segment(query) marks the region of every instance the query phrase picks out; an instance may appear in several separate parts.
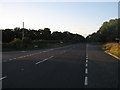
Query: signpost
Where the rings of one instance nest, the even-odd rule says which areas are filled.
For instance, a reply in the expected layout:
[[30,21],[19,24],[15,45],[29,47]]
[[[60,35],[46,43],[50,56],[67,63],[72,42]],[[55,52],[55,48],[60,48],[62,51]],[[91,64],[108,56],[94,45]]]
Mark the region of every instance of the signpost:
[[22,41],[24,38],[24,23],[23,21],[23,25],[22,36]]

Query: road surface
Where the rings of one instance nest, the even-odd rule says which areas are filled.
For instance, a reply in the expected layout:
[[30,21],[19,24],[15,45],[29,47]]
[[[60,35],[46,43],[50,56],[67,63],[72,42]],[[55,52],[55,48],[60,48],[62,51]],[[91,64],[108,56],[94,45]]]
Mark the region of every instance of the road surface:
[[118,60],[109,55],[108,55],[102,51],[96,46],[83,43],[84,44],[78,44],[66,46],[58,48],[48,49],[44,50],[26,51],[6,52],[3,53],[2,68],[3,71],[2,76],[0,79],[0,81],[2,81],[3,88],[117,88],[118,86]]

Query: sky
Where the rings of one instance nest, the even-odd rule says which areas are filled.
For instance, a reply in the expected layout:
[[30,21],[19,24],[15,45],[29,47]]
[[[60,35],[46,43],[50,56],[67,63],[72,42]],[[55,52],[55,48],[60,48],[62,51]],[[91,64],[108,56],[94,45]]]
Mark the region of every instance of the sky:
[[0,5],[0,12],[1,10],[0,19],[0,29],[13,28],[18,27],[22,28],[22,23],[24,20],[25,26],[25,28],[30,29],[28,28],[37,30],[39,29],[50,28],[51,31],[62,31],[60,32],[68,31],[75,34],[77,33],[78,34],[85,36],[85,37],[90,34],[97,31],[103,23],[103,22],[108,21],[111,19],[119,18],[118,17],[118,2],[1,2]]

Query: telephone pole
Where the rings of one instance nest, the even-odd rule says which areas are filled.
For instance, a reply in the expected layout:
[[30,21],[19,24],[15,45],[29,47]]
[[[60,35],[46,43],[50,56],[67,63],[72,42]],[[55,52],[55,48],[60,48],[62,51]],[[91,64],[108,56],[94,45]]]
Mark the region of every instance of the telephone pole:
[[24,38],[24,23],[23,21],[23,25],[22,34],[22,41]]

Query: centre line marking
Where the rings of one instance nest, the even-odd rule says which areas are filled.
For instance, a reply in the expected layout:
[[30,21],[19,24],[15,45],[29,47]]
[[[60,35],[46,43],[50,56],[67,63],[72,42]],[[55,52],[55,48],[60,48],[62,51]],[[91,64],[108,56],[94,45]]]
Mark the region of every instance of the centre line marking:
[[85,79],[85,83],[84,83],[86,87],[88,84],[88,77],[86,75]]
[[53,58],[55,56],[51,56],[51,57],[45,59],[36,63],[37,64],[41,63],[48,60],[49,59]]
[[84,65],[87,67],[88,67],[88,64]]
[[10,59],[8,60],[12,60],[14,59]]
[[88,61],[89,60],[86,60],[86,64]]
[[86,67],[85,72],[85,74],[88,74],[88,69]]
[[14,58],[12,59],[16,59],[18,58]]
[[0,79],[1,80],[2,80],[8,77],[6,76],[1,78]]

